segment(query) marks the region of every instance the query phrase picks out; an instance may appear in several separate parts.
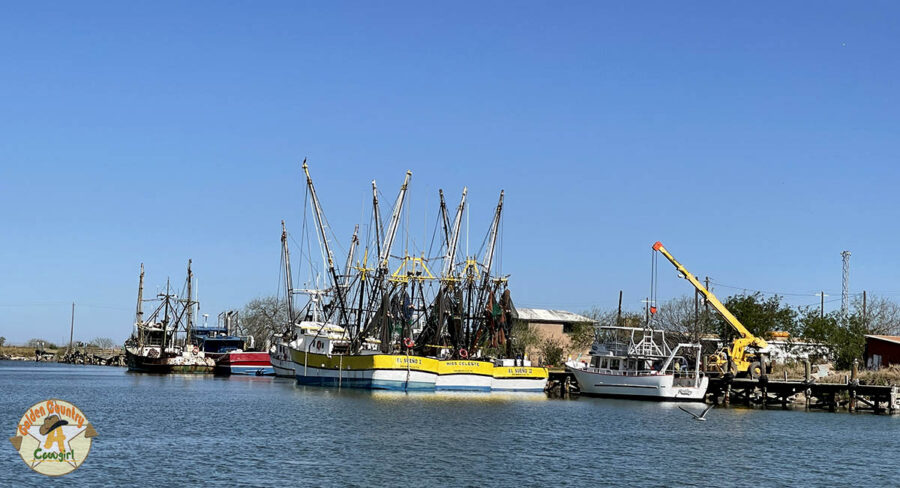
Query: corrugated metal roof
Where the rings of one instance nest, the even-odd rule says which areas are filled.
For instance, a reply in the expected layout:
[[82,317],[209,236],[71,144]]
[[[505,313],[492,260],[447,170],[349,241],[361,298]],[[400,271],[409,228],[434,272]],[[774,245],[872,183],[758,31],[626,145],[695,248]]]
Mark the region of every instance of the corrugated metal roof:
[[866,338],[872,338],[890,342],[900,344],[900,336],[880,335],[865,335]]
[[516,307],[516,318],[520,320],[531,322],[569,323],[589,322],[593,322],[593,320],[585,316],[570,312],[561,310],[554,310],[527,308]]

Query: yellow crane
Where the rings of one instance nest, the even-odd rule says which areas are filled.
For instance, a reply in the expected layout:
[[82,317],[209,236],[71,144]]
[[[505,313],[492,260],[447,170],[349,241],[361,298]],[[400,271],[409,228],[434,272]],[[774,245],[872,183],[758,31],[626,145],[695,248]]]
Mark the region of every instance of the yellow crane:
[[764,339],[755,336],[717,299],[715,295],[704,287],[697,278],[693,275],[668,252],[661,242],[657,241],[651,248],[666,257],[675,267],[680,274],[691,283],[722,316],[726,321],[740,336],[733,341],[730,347],[726,345],[707,358],[706,367],[707,371],[717,371],[721,373],[726,373],[728,368],[728,360],[730,356],[732,366],[730,372],[737,376],[747,375],[753,378],[758,377],[762,372],[760,357],[768,347],[768,343]]

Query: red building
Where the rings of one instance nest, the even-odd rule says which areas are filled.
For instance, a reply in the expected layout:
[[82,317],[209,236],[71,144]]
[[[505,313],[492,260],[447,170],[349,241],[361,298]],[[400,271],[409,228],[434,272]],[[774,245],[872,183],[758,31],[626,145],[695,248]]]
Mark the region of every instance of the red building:
[[874,335],[865,335],[866,342],[865,353],[866,367],[870,369],[877,369],[895,364],[900,364],[900,336]]

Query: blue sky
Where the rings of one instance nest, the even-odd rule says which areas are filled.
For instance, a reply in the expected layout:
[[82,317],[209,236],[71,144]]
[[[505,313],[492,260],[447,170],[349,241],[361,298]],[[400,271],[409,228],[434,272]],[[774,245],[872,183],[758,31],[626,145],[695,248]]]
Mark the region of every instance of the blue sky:
[[[146,263],[148,288],[182,280],[187,258],[193,258],[204,312],[212,315],[277,290],[281,218],[293,229],[301,225],[304,192],[299,161],[307,156],[327,215],[338,236],[350,236],[374,178],[390,201],[408,168],[412,171],[411,214],[433,222],[438,187],[454,202],[464,184],[470,188],[473,235],[484,231],[500,188],[506,191],[502,260],[518,305],[575,310],[615,306],[619,289],[624,290],[626,308],[638,309],[649,290],[650,245],[659,239],[694,273],[734,287],[801,294],[789,298],[796,305],[816,303],[818,289],[838,298],[841,284],[840,250],[852,250],[851,289],[894,297],[900,296],[897,215],[900,6],[892,2],[740,3],[456,2],[439,5],[416,2],[24,2],[6,5],[0,18],[0,230],[0,334],[17,343],[38,336],[60,341],[67,336],[70,301],[78,302],[76,337],[125,339],[131,329],[139,263]],[[659,298],[692,293],[690,286],[661,263]],[[741,291],[718,286],[720,296]]]

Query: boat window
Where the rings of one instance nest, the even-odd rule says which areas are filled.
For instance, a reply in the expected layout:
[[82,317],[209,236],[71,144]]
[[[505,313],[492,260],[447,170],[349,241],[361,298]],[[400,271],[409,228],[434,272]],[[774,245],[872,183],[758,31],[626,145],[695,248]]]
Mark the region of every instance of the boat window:
[[629,370],[635,370],[636,368],[636,361],[632,359],[630,359],[629,361],[628,359],[627,368]]
[[614,370],[618,370],[620,367],[620,360],[617,358],[613,359],[609,359],[609,369]]
[[606,358],[602,358],[599,362],[599,367],[602,368],[607,368],[608,364],[607,365],[607,360]]

